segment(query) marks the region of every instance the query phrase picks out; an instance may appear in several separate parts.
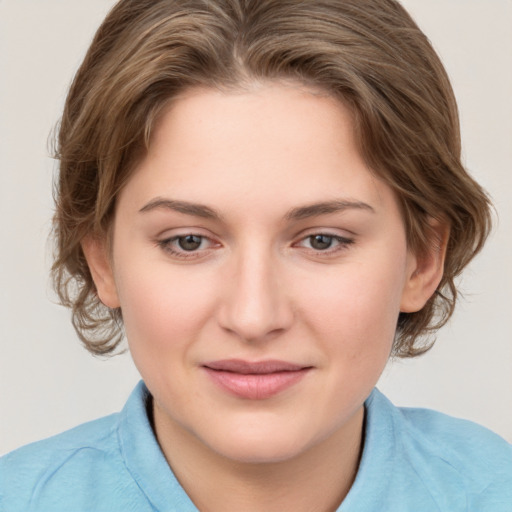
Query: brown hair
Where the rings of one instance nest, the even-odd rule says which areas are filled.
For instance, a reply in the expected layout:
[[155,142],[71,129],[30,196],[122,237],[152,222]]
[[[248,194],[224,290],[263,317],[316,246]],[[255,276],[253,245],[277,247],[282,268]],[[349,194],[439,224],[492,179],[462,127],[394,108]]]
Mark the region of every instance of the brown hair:
[[290,79],[320,88],[349,105],[354,115],[360,149],[371,169],[395,191],[401,205],[409,246],[419,254],[435,243],[430,227],[432,218],[447,224],[450,230],[443,278],[435,294],[420,312],[400,314],[393,353],[399,356],[414,356],[427,350],[433,342],[427,335],[445,323],[453,311],[458,290],[453,281],[483,245],[491,225],[489,201],[481,187],[468,175],[460,161],[460,139],[457,107],[446,72],[428,40],[396,0],[121,0],[112,10],[99,29],[74,80],[66,102],[58,138],[59,175],[56,190],[55,238],[57,246],[53,272],[54,285],[63,304],[72,308],[73,323],[82,341],[91,352],[102,355],[113,351],[122,337],[121,311],[108,309],[100,302],[80,244],[86,235],[108,236],[117,194],[129,178],[135,162],[147,149],[156,117],[170,99],[186,88],[198,85],[219,88],[239,87],[251,81]]

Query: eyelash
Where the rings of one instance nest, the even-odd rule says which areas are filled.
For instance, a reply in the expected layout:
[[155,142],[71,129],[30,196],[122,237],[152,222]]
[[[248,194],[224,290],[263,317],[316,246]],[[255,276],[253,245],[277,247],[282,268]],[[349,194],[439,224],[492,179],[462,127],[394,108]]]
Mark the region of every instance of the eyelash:
[[[212,246],[216,244],[206,236],[192,233],[187,234],[175,236],[157,241],[157,245],[164,251],[177,258],[184,259],[200,258],[205,253],[199,253],[200,249],[188,251],[184,249],[176,249],[175,244],[181,239],[188,237],[196,237],[201,239],[201,245],[203,241],[209,241]],[[319,256],[327,256],[335,254],[346,249],[354,243],[354,239],[323,232],[313,233],[301,238],[294,246],[300,246],[299,244],[308,240],[311,240],[315,237],[325,237],[331,239],[332,242],[338,242],[334,248],[329,247],[323,250],[310,247],[306,249]]]

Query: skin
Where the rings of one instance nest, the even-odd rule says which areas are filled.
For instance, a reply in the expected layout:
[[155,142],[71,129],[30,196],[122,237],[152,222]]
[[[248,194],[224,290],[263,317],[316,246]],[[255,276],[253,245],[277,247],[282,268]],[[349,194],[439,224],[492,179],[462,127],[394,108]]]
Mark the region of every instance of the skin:
[[[156,125],[148,153],[118,197],[111,256],[106,253],[105,244],[90,236],[83,245],[101,300],[110,307],[121,307],[132,357],[153,396],[155,431],[163,452],[185,490],[202,511],[336,510],[355,478],[361,451],[365,401],[388,361],[399,311],[418,311],[434,291],[442,275],[443,249],[418,257],[408,250],[402,218],[393,191],[370,173],[357,148],[350,111],[334,98],[295,84],[266,83],[235,93],[193,88],[173,101]],[[214,383],[203,367],[206,362],[234,358],[250,361],[281,360],[309,368],[299,382],[269,398],[258,400],[235,397]],[[175,201],[204,205],[218,216],[205,217]],[[332,211],[304,206],[335,202],[345,206]],[[186,235],[197,235],[198,247],[186,252]],[[324,234],[324,247],[312,236]]]

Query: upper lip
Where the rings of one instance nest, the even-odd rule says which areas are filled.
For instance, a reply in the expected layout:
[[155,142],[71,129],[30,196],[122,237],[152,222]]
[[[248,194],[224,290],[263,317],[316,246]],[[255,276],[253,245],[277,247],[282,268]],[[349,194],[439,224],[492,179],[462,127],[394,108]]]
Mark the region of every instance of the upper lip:
[[298,371],[311,367],[278,360],[266,360],[253,362],[237,359],[228,359],[208,362],[202,365],[210,369],[218,371],[223,371],[242,374],[265,374],[290,371]]

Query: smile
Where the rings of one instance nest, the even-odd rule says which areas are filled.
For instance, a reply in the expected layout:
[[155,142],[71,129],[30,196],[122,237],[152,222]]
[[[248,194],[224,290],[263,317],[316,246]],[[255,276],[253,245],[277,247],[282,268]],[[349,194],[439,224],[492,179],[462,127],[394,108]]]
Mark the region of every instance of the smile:
[[237,397],[254,400],[261,400],[270,398],[298,383],[313,368],[310,366],[306,367],[282,361],[268,360],[270,361],[250,362],[232,359],[206,363],[203,367],[208,375],[220,388]]

